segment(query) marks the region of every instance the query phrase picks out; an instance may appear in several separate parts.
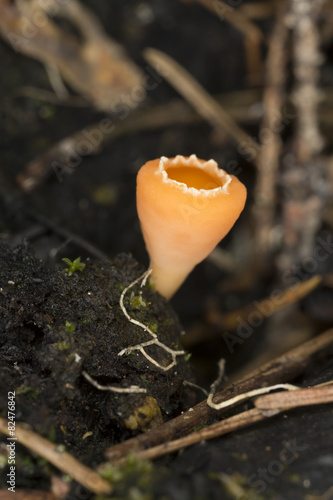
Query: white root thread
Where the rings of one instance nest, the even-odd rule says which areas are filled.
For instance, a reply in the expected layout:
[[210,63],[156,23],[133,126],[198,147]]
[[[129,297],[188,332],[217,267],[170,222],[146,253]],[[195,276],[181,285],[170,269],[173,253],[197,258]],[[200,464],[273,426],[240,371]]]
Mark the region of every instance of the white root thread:
[[[214,396],[219,385],[222,381],[225,371],[225,360],[221,359],[218,364],[218,377],[211,386],[209,394],[207,400],[207,405],[216,410],[221,410],[245,400],[249,399],[256,396],[266,394],[273,390],[281,389],[283,390],[294,391],[302,388],[300,387],[286,383],[277,384],[272,386],[264,387],[252,390],[241,394],[220,403],[214,403],[213,400]],[[333,381],[329,381],[317,385],[312,387],[318,387],[325,386],[333,384]],[[269,414],[274,414],[275,410],[264,410]]]
[[277,384],[272,386],[255,389],[236,396],[220,403],[216,405],[213,401],[214,393],[210,393],[207,399],[207,405],[216,410],[220,410],[228,407],[240,402],[251,398],[260,395],[265,394],[273,390],[279,389],[290,390],[296,390],[300,388],[296,386],[291,384]]
[[225,359],[222,358],[218,363],[218,376],[216,380],[211,384],[209,396],[212,395],[212,398],[216,392],[218,387],[221,383],[224,377],[225,373]]
[[[127,291],[141,280],[141,288],[145,285],[153,269],[149,268],[145,273],[128,285],[121,294],[119,304],[123,313],[129,322],[138,326],[148,333],[153,339],[130,347],[125,348],[118,353],[118,356],[122,356],[125,354],[129,354],[136,350],[140,351],[147,360],[154,365],[164,371],[167,371],[177,364],[176,356],[185,355],[185,350],[176,351],[170,348],[157,339],[157,335],[146,325],[130,317],[124,305],[124,299]],[[156,345],[160,347],[171,355],[172,361],[170,364],[165,367],[159,363],[146,352],[144,348],[152,345]]]
[[82,374],[86,379],[89,382],[96,388],[103,391],[109,391],[119,393],[147,393],[147,390],[138,386],[133,385],[127,388],[123,388],[112,386],[105,386],[100,384],[91,377],[86,371],[82,371]]
[[188,386],[198,390],[204,393],[205,396],[208,397],[208,391],[204,388],[200,386],[199,385],[189,381],[185,380],[184,379],[183,384],[184,386]]

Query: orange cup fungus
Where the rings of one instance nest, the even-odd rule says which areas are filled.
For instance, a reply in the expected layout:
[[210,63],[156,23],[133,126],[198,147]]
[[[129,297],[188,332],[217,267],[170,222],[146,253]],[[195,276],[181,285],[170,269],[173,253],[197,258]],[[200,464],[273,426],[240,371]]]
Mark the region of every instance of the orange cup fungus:
[[204,259],[230,230],[244,208],[246,197],[246,188],[236,177],[219,168],[214,160],[207,161],[199,159],[194,155],[187,157],[179,155],[174,158],[163,157],[148,162],[139,170],[137,178],[137,208],[143,235],[150,258],[151,275],[157,289],[165,298],[170,299],[196,265]]

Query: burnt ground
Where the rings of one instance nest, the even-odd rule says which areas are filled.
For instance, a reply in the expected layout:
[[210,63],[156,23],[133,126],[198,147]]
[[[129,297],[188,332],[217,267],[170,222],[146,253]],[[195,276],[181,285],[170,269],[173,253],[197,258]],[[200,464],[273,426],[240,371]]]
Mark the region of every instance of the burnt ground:
[[[14,51],[1,41],[1,115],[0,226],[0,332],[0,414],[5,418],[8,390],[16,390],[17,420],[29,424],[34,431],[54,442],[65,445],[67,451],[92,467],[103,460],[103,450],[185,410],[201,398],[200,394],[184,388],[183,380],[195,380],[207,388],[216,374],[216,361],[223,356],[227,359],[228,375],[260,353],[269,329],[267,322],[231,353],[221,337],[193,348],[192,359],[179,355],[177,366],[166,373],[153,366],[137,353],[119,357],[119,350],[147,339],[147,333],[129,323],[119,305],[121,292],[146,269],[148,262],[135,209],[135,180],[138,169],[147,160],[161,156],[196,153],[200,158],[215,158],[222,167],[235,158],[240,168],[239,178],[246,184],[249,194],[248,206],[238,224],[244,228],[249,223],[255,171],[227,140],[222,148],[208,125],[202,122],[138,132],[119,137],[94,156],[82,156],[71,175],[59,175],[52,170],[39,188],[29,194],[23,193],[15,180],[30,161],[64,137],[103,119],[105,115],[89,107],[58,106],[35,98],[18,96],[13,91],[24,86],[49,89],[49,81],[43,65]],[[332,485],[333,455],[333,413],[332,404],[291,411],[235,434],[197,445],[148,464],[129,465],[111,476],[116,488],[112,498],[177,500],[196,499],[319,499]],[[173,0],[169,2],[155,0],[146,4],[134,0],[86,2],[101,18],[107,32],[123,44],[133,59],[144,69],[147,65],[142,56],[142,49],[152,46],[166,52],[181,63],[213,94],[246,89],[246,64],[242,38],[234,28],[198,5]],[[230,278],[208,261],[198,266],[169,305],[147,285],[142,289],[137,285],[126,294],[125,305],[130,315],[158,332],[160,340],[179,350],[181,332],[204,322],[207,305],[212,298],[226,309],[234,309],[265,296],[278,279],[272,273],[243,291],[241,287],[222,288],[220,280]],[[302,326],[311,327],[311,336],[332,326],[332,290],[326,286],[318,289],[295,307]],[[17,488],[49,491],[51,478],[59,473],[39,457],[17,446]],[[333,379],[332,347],[316,356],[297,383],[305,386]],[[84,369],[101,384],[121,386],[137,385],[147,390],[147,395],[120,395],[98,391],[82,375]],[[168,103],[178,95],[164,80],[149,93],[141,108]],[[63,258],[73,260],[80,256],[85,268],[68,276]],[[97,498],[75,483],[66,499]],[[6,488],[6,453],[2,446],[0,488]],[[325,66],[325,85],[333,82],[328,50]],[[150,351],[163,366],[170,361],[159,348]],[[237,225],[234,233],[226,238],[222,248],[231,248],[238,235]],[[332,263],[329,258],[319,270],[323,273],[331,273]],[[258,133],[257,123],[246,124],[248,132],[254,136]],[[264,32],[269,33],[273,23],[268,19],[261,22]],[[291,329],[278,322],[279,334]],[[330,228],[323,223],[321,230],[325,236]],[[285,129],[286,143],[292,130]]]

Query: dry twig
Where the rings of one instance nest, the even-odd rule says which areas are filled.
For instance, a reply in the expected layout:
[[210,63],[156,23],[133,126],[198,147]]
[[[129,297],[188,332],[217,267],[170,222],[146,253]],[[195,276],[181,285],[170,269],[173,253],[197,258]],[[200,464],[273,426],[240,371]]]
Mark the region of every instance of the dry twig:
[[[208,322],[219,327],[219,331],[214,330],[209,336],[210,339],[221,335],[221,330],[225,330],[230,331],[236,329],[242,321],[247,322],[250,315],[255,312],[259,314],[264,318],[268,318],[291,305],[296,303],[314,290],[322,282],[322,276],[316,275],[309,279],[301,282],[283,291],[276,289],[272,292],[270,296],[237,310],[223,313],[215,308],[211,308],[208,313]],[[182,343],[187,350],[207,339],[207,333],[202,329],[198,329],[193,332],[193,337],[186,333],[182,338]]]
[[149,48],[144,51],[144,56],[149,63],[165,78],[169,81],[169,82],[194,108],[202,116],[215,128],[221,128],[229,134],[239,145],[243,146],[246,144],[247,148],[253,149],[254,152],[258,153],[260,148],[256,142],[247,133],[243,131],[231,117],[207,91],[181,66],[169,56],[155,49]]
[[279,266],[282,271],[290,267],[295,260],[302,261],[312,255],[315,242],[315,236],[322,223],[323,212],[331,195],[331,189],[328,172],[328,162],[319,156],[323,146],[323,142],[318,123],[318,105],[321,95],[319,88],[319,71],[323,58],[320,52],[320,38],[318,28],[318,19],[324,0],[291,0],[288,20],[293,32],[293,62],[295,82],[293,99],[297,115],[295,137],[293,145],[295,155],[291,155],[284,161],[284,172],[282,177],[283,197],[283,246],[279,262]]
[[[248,426],[292,408],[333,402],[333,386],[319,387],[313,387],[306,389],[301,389],[295,386],[290,386],[290,384],[280,384],[275,386],[255,390],[238,396],[236,401],[229,402],[232,404],[255,396],[265,391],[282,388],[290,390],[291,392],[273,394],[260,397],[255,402],[256,408],[249,410],[220,421],[190,435],[152,447],[148,449],[142,450],[137,453],[137,459],[154,459],[169,453],[174,452],[199,442],[218,437]],[[113,462],[120,465],[126,462],[126,457],[122,457]],[[98,469],[101,473],[107,464],[103,464]],[[224,406],[220,405],[220,409],[229,405],[225,404]]]
[[333,390],[332,381],[329,382],[312,387],[301,389],[298,388],[297,392],[284,392],[272,394],[268,394],[260,397],[255,400],[255,407],[261,410],[277,410],[282,411],[282,409],[288,409],[319,404],[333,403]]
[[323,57],[319,50],[320,38],[317,25],[318,17],[325,0],[291,0],[291,7],[289,15],[289,24],[293,29],[293,53],[294,73],[296,81],[296,87],[293,94],[293,100],[296,107],[297,115],[297,128],[295,142],[296,158],[302,164],[309,162],[312,159],[320,152],[323,146],[323,140],[319,131],[317,111],[318,104],[321,99],[321,94],[318,88],[319,76],[319,68],[323,61]]
[[[196,443],[232,432],[239,429],[267,418],[260,410],[252,409],[219,422],[199,431],[193,433],[187,436],[150,447],[149,449],[141,449],[135,450],[138,459],[153,459],[161,456],[181,449]],[[113,464],[122,464],[126,462],[126,456],[120,454],[119,456],[111,458]],[[108,463],[99,465],[98,470],[102,473],[104,468]]]
[[261,56],[261,43],[263,40],[263,35],[259,28],[252,22],[248,18],[245,13],[238,9],[236,9],[225,1],[219,0],[212,1],[210,0],[195,0],[199,3],[219,17],[221,21],[225,20],[228,22],[243,34],[246,56],[248,77],[247,77],[250,84],[255,84],[261,76],[262,71]]
[[257,258],[261,259],[269,253],[273,245],[273,230],[275,221],[276,195],[278,172],[282,143],[280,135],[285,126],[282,115],[282,109],[285,102],[286,58],[286,53],[288,37],[288,29],[286,25],[286,0],[280,7],[280,11],[269,43],[266,64],[266,84],[263,96],[263,103],[264,115],[260,129],[259,136],[262,142],[261,149],[257,164],[258,169],[255,189],[254,210],[256,229],[256,234],[254,239]]
[[[47,67],[51,67],[59,73],[55,84],[59,88],[60,75],[78,92],[94,103],[97,108],[104,110],[109,110],[122,100],[124,93],[128,94],[137,86],[143,86],[143,74],[125,54],[121,46],[107,36],[95,14],[76,0],[68,2],[42,2],[34,0],[29,2],[1,0],[0,5],[0,35],[17,51],[41,61]],[[60,15],[73,23],[81,35],[81,39],[65,32],[52,18]],[[139,102],[133,100],[133,109]],[[59,92],[63,94],[61,87]]]
[[[302,373],[309,362],[312,355],[322,349],[333,343],[333,329],[332,329],[311,340],[275,359],[252,372],[236,383],[226,388],[215,395],[215,400],[216,404],[253,389],[286,382],[294,378]],[[106,458],[113,461],[117,461],[132,452],[137,453],[147,448],[171,441],[180,436],[186,435],[199,426],[204,424],[217,412],[207,405],[207,401],[205,400],[190,410],[170,421],[158,427],[136,437],[117,445],[108,448],[105,452]],[[250,410],[251,418],[261,419],[262,415],[256,410]]]
[[[61,183],[65,174],[73,174],[78,168],[82,160],[86,156],[99,153],[102,148],[106,143],[116,140],[120,137],[144,130],[154,130],[160,127],[185,124],[195,124],[201,122],[201,117],[197,115],[187,103],[183,101],[174,100],[166,105],[158,105],[146,110],[133,111],[130,120],[112,119],[106,119],[91,125],[82,130],[78,131],[56,143],[43,153],[28,164],[23,172],[18,175],[17,180],[21,188],[26,192],[30,192],[37,188],[53,170]],[[244,91],[219,96],[218,100],[231,116],[233,120],[253,121],[258,119],[258,115],[249,109],[252,102],[260,99],[260,94],[256,91]],[[84,152],[82,149],[84,144]]]
[[[81,463],[67,452],[59,451],[59,447],[35,433],[25,428],[23,424],[16,424],[15,429],[15,435],[17,441],[44,458],[56,467],[71,477],[91,491],[97,494],[104,494],[111,493],[113,488],[110,483],[105,480],[96,472]],[[8,425],[5,419],[0,418],[0,432],[9,436]]]

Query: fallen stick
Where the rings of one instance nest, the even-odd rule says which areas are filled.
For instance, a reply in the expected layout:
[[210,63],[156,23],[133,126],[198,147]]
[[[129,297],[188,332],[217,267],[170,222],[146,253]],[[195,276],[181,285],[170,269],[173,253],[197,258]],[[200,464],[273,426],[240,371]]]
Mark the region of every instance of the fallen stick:
[[[214,402],[218,404],[242,393],[258,388],[285,382],[292,380],[301,374],[310,361],[311,356],[333,343],[333,328],[327,331],[265,364],[242,379],[221,391],[214,396]],[[130,453],[138,453],[145,449],[165,443],[190,433],[197,427],[207,424],[210,418],[221,414],[207,405],[206,399],[192,409],[158,427],[105,450],[105,457],[113,462],[118,461]]]
[[[206,428],[181,438],[152,447],[135,453],[138,460],[146,460],[153,459],[189,446],[196,443],[232,432],[244,427],[258,422],[268,417],[257,409],[251,409],[209,426]],[[112,465],[121,465],[126,463],[126,457],[124,456],[112,461]],[[98,470],[102,473],[104,468],[108,466],[108,463],[98,465]]]
[[271,394],[267,394],[256,399],[255,402],[255,407],[261,410],[274,410],[289,409],[304,406],[310,406],[318,404],[325,404],[333,402],[333,385],[323,385],[306,388],[290,392],[282,392]]
[[[248,410],[218,422],[198,431],[194,432],[187,436],[143,450],[136,454],[137,459],[142,460],[149,460],[157,458],[169,453],[174,452],[194,444],[224,435],[249,426],[288,410],[305,406],[329,403],[333,403],[333,385],[317,386],[304,389],[298,389],[294,387],[290,392],[280,392],[259,397],[255,402],[256,408]],[[116,461],[116,465],[121,465],[127,462],[125,456]],[[98,469],[101,473],[108,463],[99,465]],[[251,397],[250,393],[243,396]]]
[[248,135],[220,105],[198,82],[193,76],[178,63],[165,53],[148,47],[144,52],[144,56],[148,63],[152,65],[156,71],[158,71],[193,107],[197,111],[199,115],[206,119],[214,128],[221,128],[229,134],[235,142],[241,146],[245,145],[255,153],[255,162],[257,156],[260,152],[260,145]]
[[[17,441],[47,460],[59,469],[70,476],[91,491],[97,494],[102,494],[111,493],[113,489],[110,483],[105,480],[96,472],[81,463],[68,453],[59,451],[59,446],[38,435],[38,434],[25,428],[22,424],[16,424],[15,429],[15,437]],[[8,430],[8,422],[4,419],[0,417],[0,432],[8,436],[13,440],[11,436],[12,432]]]

